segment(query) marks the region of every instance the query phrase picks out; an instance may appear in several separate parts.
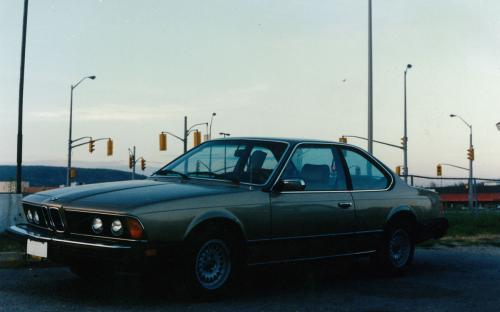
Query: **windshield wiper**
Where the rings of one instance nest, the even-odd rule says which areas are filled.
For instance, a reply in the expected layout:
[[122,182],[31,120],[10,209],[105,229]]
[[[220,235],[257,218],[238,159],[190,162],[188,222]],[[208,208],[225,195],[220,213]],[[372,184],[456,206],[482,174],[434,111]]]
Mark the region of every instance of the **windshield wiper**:
[[184,174],[185,173],[178,172],[174,170],[166,169],[162,170],[158,170],[157,172],[154,173],[157,175],[163,175],[174,174],[178,175],[184,179],[188,179],[189,178],[188,175]]
[[230,181],[236,184],[240,184],[240,181],[238,177],[233,175],[227,176],[222,174],[218,174],[210,171],[196,171],[194,172],[188,172],[187,174],[188,176],[193,175],[204,175],[212,177],[217,179],[226,180]]

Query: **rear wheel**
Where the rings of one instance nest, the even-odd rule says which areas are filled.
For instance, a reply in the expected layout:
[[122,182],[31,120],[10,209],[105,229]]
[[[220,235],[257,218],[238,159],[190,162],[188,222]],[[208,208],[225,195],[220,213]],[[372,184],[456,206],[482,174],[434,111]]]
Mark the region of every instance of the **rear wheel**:
[[377,261],[385,270],[387,272],[391,274],[398,275],[404,274],[410,268],[414,255],[415,247],[410,224],[403,222],[399,222],[389,227],[382,243],[382,245],[377,254]]

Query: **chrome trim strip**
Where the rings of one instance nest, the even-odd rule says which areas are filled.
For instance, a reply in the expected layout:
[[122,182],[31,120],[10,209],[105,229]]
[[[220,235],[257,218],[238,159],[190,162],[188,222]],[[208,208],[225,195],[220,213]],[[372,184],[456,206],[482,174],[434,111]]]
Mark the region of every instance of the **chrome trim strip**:
[[101,236],[85,234],[76,233],[70,232],[69,235],[79,236],[86,237],[94,238],[105,239],[120,241],[139,242],[143,243],[148,242],[145,240],[139,240],[124,238],[115,237],[105,236]]
[[307,235],[303,236],[278,237],[274,238],[262,239],[248,240],[247,243],[253,243],[269,241],[291,240],[302,239],[326,238],[331,237],[336,237],[349,236],[356,235],[373,234],[382,233],[385,231],[381,230],[368,230],[370,231],[348,232],[344,233],[326,234]]
[[381,167],[390,178],[390,182],[388,186],[384,189],[364,190],[343,190],[321,191],[288,191],[280,192],[280,194],[293,194],[316,193],[343,193],[347,192],[351,193],[366,192],[377,192],[386,191],[392,188],[395,182],[393,176],[386,168],[382,163],[366,152],[360,148],[352,145],[341,144],[333,142],[322,142],[304,141],[296,144],[285,163],[278,176],[275,181],[271,187],[273,190],[277,183],[280,179],[287,165],[297,148],[301,145],[309,144],[310,145],[330,145],[339,148],[346,146],[353,149],[360,151],[362,155],[368,155],[369,158]]
[[292,263],[296,262],[309,261],[326,259],[330,259],[339,257],[354,256],[359,256],[363,255],[372,254],[376,252],[376,250],[371,250],[367,251],[351,253],[348,253],[335,255],[316,257],[310,257],[291,259],[275,260],[260,262],[250,263],[247,265],[251,266],[264,265],[270,264],[285,263]]
[[102,248],[111,249],[131,249],[131,246],[121,245],[110,245],[98,243],[92,243],[76,241],[67,239],[63,239],[55,238],[36,233],[29,231],[17,226],[12,226],[8,229],[11,233],[34,239],[35,240],[40,240],[48,242],[56,242],[71,245],[77,245],[82,246]]

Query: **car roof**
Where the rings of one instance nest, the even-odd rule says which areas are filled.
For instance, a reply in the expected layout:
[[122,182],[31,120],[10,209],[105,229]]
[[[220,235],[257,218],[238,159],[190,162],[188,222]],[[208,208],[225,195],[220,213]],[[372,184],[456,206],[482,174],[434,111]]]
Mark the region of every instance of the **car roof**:
[[285,142],[293,145],[294,144],[305,142],[322,143],[329,143],[344,144],[334,141],[323,140],[315,139],[297,138],[275,137],[228,137],[224,138],[221,138],[213,139],[214,141],[217,140],[255,140]]

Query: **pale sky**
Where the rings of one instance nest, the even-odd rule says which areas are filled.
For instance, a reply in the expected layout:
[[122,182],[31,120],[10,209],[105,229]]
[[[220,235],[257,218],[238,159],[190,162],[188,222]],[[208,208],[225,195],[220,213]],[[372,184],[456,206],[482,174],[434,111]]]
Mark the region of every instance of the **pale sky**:
[[[367,136],[367,0],[283,1],[215,1],[31,0],[29,8],[24,99],[24,164],[65,165],[67,150],[70,86],[85,75],[96,75],[98,79],[85,81],[74,92],[74,136],[112,137],[115,142],[115,156],[105,157],[105,143],[97,144],[95,154],[89,155],[86,146],[73,150],[74,165],[88,167],[126,168],[129,147],[136,145],[140,156],[146,158],[149,167],[160,167],[182,151],[182,143],[169,136],[168,152],[159,152],[158,135],[163,129],[181,135],[184,115],[189,116],[189,124],[209,121],[212,111],[217,113],[213,126],[214,138],[223,130],[234,136],[268,136],[316,138],[336,141],[343,134]],[[459,114],[473,125],[476,151],[475,172],[478,177],[500,178],[500,133],[494,125],[500,121],[500,1],[456,0],[373,0],[374,120],[374,139],[398,144],[403,134],[403,72],[408,62],[414,66],[408,74],[409,144],[409,173],[434,176],[436,163],[443,162],[467,167],[468,129],[460,120],[448,118],[450,113]],[[16,164],[17,111],[23,0],[0,0],[0,164]],[[392,168],[402,164],[402,151],[374,144],[374,154]],[[444,176],[465,176],[459,169],[444,168]],[[365,141],[351,140],[348,142],[366,148]]]

